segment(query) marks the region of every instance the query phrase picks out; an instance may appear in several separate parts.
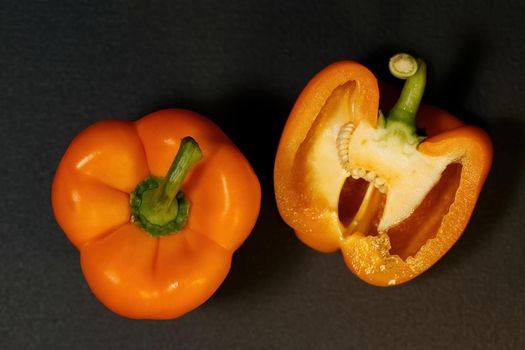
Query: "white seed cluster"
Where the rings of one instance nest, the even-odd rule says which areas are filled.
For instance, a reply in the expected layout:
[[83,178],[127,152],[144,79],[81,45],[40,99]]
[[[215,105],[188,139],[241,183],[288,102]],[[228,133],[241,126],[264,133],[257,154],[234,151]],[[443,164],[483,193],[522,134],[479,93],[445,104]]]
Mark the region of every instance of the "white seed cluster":
[[351,169],[350,170],[350,175],[354,179],[358,180],[357,179],[361,178],[371,183],[373,182],[375,188],[376,187],[381,193],[385,193],[387,192],[387,188],[384,179],[378,176],[375,172],[370,170],[368,171],[364,169],[360,168],[353,168]]
[[372,170],[367,170],[360,168],[350,168],[349,164],[348,147],[350,142],[351,136],[356,127],[350,122],[345,124],[341,127],[340,131],[337,137],[337,146],[339,159],[342,167],[347,171],[348,175],[357,180],[361,178],[369,182],[373,182],[374,186],[382,193],[387,193],[387,187],[384,180],[380,177]]
[[348,157],[348,148],[351,136],[355,128],[354,124],[348,122],[342,126],[337,137],[337,146],[339,159],[342,167],[347,170],[349,158]]

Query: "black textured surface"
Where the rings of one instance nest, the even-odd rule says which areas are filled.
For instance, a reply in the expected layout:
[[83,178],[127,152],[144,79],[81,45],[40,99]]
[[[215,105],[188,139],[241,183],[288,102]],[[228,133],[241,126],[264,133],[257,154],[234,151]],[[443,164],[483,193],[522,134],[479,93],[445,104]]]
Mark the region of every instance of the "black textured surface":
[[[392,1],[303,1],[295,3],[280,1],[33,1],[3,0],[0,6],[0,117],[3,195],[0,204],[0,347],[4,349],[100,349],[115,348],[138,349],[356,349],[377,348],[400,349],[521,349],[525,348],[524,216],[525,183],[523,147],[525,136],[525,66],[525,25],[522,19],[525,3],[518,1]],[[295,99],[308,80],[323,67],[339,59],[358,59],[386,79],[386,61],[391,53],[404,49],[426,58],[430,68],[426,99],[489,131],[495,143],[495,163],[469,227],[451,251],[429,271],[409,284],[387,289],[368,286],[347,271],[339,254],[318,254],[300,243],[280,218],[274,205],[271,175],[279,135]],[[230,275],[214,296],[200,308],[174,321],[138,321],[121,318],[105,309],[90,292],[79,268],[79,255],[55,223],[50,206],[50,184],[55,169],[70,140],[83,128],[107,116],[131,120],[164,107],[186,107],[208,116],[223,128],[245,153],[261,178],[264,194],[260,218],[251,236],[235,255]]]

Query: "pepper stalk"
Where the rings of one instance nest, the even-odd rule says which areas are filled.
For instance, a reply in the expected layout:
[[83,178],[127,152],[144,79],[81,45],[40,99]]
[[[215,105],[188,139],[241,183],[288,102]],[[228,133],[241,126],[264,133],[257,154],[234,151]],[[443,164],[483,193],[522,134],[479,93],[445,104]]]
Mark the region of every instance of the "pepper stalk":
[[131,195],[130,202],[132,214],[132,220],[152,236],[161,236],[180,231],[184,227],[187,222],[190,204],[181,189],[182,182],[195,163],[202,159],[202,152],[196,141],[190,137],[186,137],[181,140],[179,149],[172,164],[165,177],[159,177],[151,176],[147,178],[139,184]]
[[425,138],[418,135],[415,121],[419,106],[423,96],[426,84],[426,65],[424,61],[405,53],[399,53],[390,58],[389,65],[389,69],[392,75],[400,79],[406,80],[398,101],[390,111],[385,122],[385,128],[389,129],[409,144],[416,144]]

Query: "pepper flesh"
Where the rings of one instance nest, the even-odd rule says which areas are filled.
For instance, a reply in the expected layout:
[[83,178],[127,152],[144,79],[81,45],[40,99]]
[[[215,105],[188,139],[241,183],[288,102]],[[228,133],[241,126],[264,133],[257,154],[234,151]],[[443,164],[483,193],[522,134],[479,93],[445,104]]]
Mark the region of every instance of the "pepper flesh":
[[[58,167],[52,186],[52,203],[56,219],[70,240],[80,251],[82,270],[92,291],[103,304],[118,314],[132,318],[166,319],[180,316],[205,302],[221,284],[229,271],[233,252],[242,244],[255,224],[260,204],[260,186],[257,178],[246,159],[221,130],[209,120],[195,113],[184,110],[163,110],[144,117],[136,122],[108,120],[99,122],[87,128],[73,140]],[[149,176],[165,176],[178,149],[180,140],[186,136],[191,136],[198,142],[204,157],[192,168],[182,185],[182,189],[191,204],[187,223],[180,232],[159,237],[152,236],[131,221],[130,194],[140,182]]]
[[[356,62],[345,61],[333,64],[316,75],[303,90],[292,111],[283,132],[276,157],[274,178],[276,198],[280,214],[304,243],[319,251],[330,252],[340,249],[347,265],[358,277],[371,284],[385,286],[403,283],[421,274],[441,258],[461,235],[468,222],[491,164],[492,150],[490,139],[481,129],[465,125],[450,114],[433,107],[423,106],[418,112],[417,125],[426,129],[428,137],[414,148],[420,158],[430,159],[431,172],[423,173],[416,182],[408,181],[414,169],[421,172],[421,164],[412,168],[401,162],[394,167],[389,164],[389,158],[379,159],[379,153],[368,147],[367,142],[377,144],[377,131],[367,134],[375,137],[358,139],[359,130],[370,129],[379,130],[383,121],[378,117],[379,91],[377,81],[370,71]],[[341,162],[340,138],[350,138],[345,157]],[[378,175],[386,187],[377,186],[385,192],[374,190],[373,179]],[[388,179],[396,174],[401,183],[394,184]],[[419,191],[417,200],[409,203],[413,193]],[[393,215],[388,208],[401,211],[403,215]],[[391,163],[407,157],[395,156]],[[350,132],[344,131],[348,124],[353,125]],[[397,198],[394,203],[388,203],[391,198]],[[369,182],[366,186],[358,181]]]

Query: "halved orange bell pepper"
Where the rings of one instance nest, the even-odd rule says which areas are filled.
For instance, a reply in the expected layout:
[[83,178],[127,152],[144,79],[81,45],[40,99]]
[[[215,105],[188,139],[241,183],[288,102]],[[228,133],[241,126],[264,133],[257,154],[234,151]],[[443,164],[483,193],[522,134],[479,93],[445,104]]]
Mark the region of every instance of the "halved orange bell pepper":
[[[342,251],[345,262],[351,271],[364,281],[379,286],[388,286],[403,283],[419,275],[439,260],[454,244],[466,227],[492,162],[492,144],[486,133],[477,127],[467,126],[451,115],[434,107],[424,106],[418,111],[426,82],[426,64],[404,53],[391,58],[390,67],[393,74],[406,80],[401,96],[386,119],[379,110],[379,90],[376,78],[370,71],[359,63],[347,61],[332,64],[316,75],[308,84],[299,97],[284,128],[276,157],[274,177],[276,199],[281,216],[295,231],[298,238],[311,247],[322,252]],[[427,137],[418,135],[418,127],[426,130]]]
[[79,249],[82,269],[89,286],[101,302],[116,313],[131,318],[165,319],[180,316],[205,302],[221,284],[229,270],[233,252],[242,244],[254,226],[259,210],[261,193],[258,180],[247,160],[222,131],[208,119],[187,110],[163,110],[146,116],[136,122],[110,120],[98,122],[81,132],[71,143],[59,165],[52,186],[52,204],[57,221],[73,244]]

